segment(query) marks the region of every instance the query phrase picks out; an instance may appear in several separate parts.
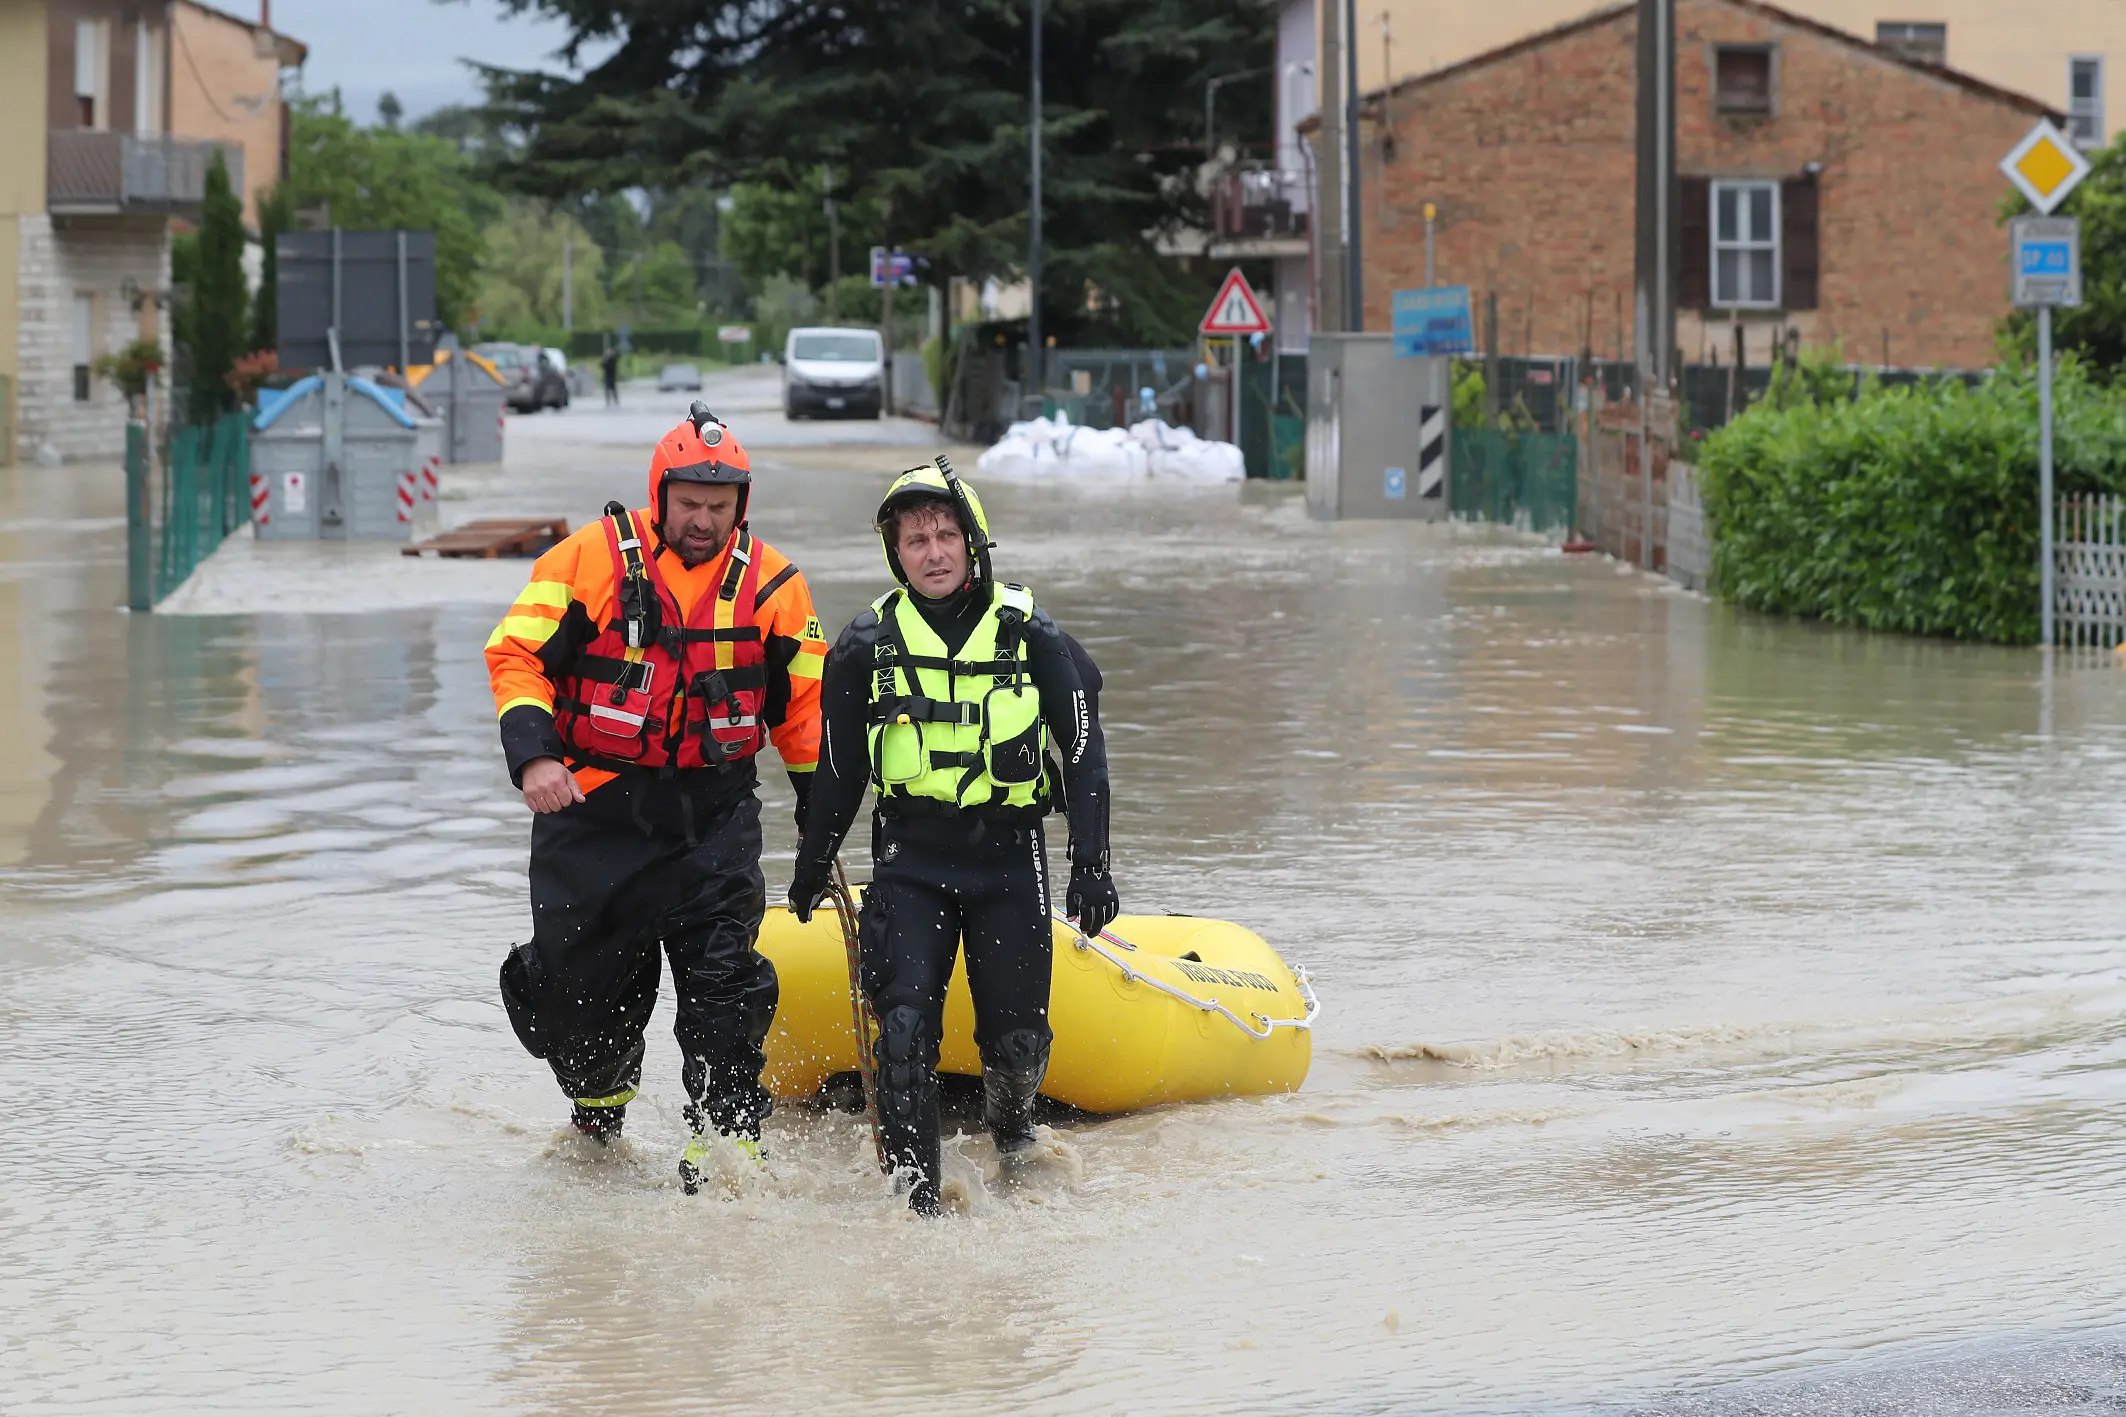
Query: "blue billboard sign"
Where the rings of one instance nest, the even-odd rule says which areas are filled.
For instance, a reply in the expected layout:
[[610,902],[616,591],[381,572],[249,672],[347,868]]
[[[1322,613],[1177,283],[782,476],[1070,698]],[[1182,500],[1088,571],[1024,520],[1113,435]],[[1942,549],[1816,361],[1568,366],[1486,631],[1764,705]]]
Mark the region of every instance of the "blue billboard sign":
[[1392,298],[1392,330],[1394,355],[1405,358],[1468,353],[1474,349],[1469,291],[1466,285],[1395,291]]

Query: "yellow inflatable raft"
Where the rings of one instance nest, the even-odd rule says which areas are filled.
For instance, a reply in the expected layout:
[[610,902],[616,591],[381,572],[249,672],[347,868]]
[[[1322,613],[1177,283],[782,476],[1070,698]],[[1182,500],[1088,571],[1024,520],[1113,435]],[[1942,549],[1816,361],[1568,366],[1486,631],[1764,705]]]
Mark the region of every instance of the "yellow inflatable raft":
[[[1304,969],[1289,969],[1263,939],[1238,925],[1194,916],[1123,916],[1090,941],[1057,918],[1050,1016],[1055,1042],[1042,1094],[1087,1112],[1118,1113],[1165,1103],[1297,1090],[1311,1061],[1310,1028],[1319,1007]],[[809,1098],[834,1074],[856,1072],[858,1064],[844,941],[834,908],[827,902],[805,925],[780,906],[767,912],[758,943],[780,975],[781,999],[767,1045],[766,1083],[779,1098]],[[963,955],[948,988],[940,1072],[976,1077],[980,1071]]]

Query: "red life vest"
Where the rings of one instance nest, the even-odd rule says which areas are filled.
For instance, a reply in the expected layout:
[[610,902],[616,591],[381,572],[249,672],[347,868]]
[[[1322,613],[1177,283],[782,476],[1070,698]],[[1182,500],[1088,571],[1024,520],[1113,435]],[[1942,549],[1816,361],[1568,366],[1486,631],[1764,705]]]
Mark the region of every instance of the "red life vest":
[[637,767],[690,769],[726,765],[755,754],[767,740],[762,715],[767,683],[763,633],[755,619],[759,577],[751,534],[742,524],[735,532],[717,592],[699,598],[690,617],[683,617],[653,558],[645,560],[635,512],[626,512],[624,538],[620,516],[608,516],[603,523],[614,562],[614,614],[556,685],[555,729],[579,763],[615,770]]

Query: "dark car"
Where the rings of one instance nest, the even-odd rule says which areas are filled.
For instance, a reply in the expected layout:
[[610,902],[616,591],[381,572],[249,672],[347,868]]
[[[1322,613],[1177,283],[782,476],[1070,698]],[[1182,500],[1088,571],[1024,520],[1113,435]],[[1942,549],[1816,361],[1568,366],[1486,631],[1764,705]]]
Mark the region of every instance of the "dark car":
[[536,412],[545,408],[565,408],[571,402],[565,371],[559,368],[539,348],[500,342],[490,342],[476,346],[475,352],[494,364],[504,383],[504,400],[512,410],[522,413]]

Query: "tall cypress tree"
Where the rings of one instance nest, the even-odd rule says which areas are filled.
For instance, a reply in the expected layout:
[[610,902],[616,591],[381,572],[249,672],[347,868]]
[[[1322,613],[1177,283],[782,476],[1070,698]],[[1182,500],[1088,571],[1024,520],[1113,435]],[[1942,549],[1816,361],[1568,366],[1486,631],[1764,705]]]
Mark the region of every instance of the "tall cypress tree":
[[240,355],[246,352],[248,297],[242,264],[245,240],[241,202],[233,192],[222,154],[217,150],[207,171],[204,202],[197,240],[193,290],[191,294],[188,407],[193,422],[206,422],[236,406],[236,395],[224,379]]
[[285,185],[277,183],[259,203],[259,235],[263,253],[261,282],[253,302],[253,315],[248,346],[250,351],[278,349],[277,312],[277,236],[292,227],[292,203]]

